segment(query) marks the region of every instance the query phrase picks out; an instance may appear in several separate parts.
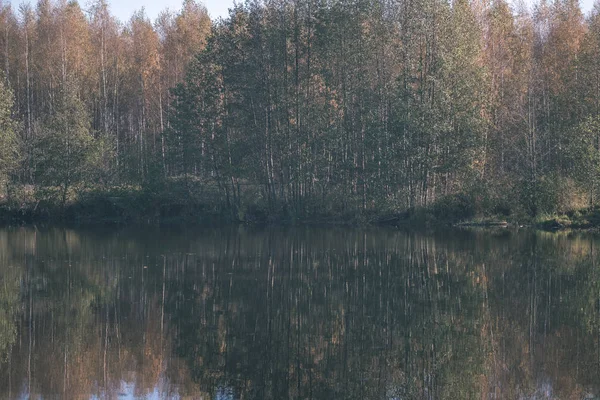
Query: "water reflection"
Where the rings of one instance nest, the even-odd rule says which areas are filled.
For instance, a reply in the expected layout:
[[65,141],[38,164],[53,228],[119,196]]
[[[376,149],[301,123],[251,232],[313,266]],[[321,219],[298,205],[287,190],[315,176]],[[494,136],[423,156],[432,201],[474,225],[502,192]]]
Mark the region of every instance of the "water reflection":
[[600,394],[600,280],[598,240],[592,236],[522,232],[456,232],[427,235],[380,230],[316,229],[305,228],[260,230],[228,228],[191,232],[102,232],[22,229],[0,229],[0,398],[80,398],[309,399],[524,399],[583,398]]

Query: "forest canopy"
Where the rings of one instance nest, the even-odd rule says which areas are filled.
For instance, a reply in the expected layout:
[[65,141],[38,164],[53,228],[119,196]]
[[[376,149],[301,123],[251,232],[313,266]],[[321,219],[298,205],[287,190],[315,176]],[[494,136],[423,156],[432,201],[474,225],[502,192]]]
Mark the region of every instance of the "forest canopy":
[[83,7],[76,2],[41,0],[36,4],[16,8],[0,3],[0,176],[7,205],[17,197],[31,196],[31,204],[54,203],[63,207],[92,193],[138,193],[137,200],[156,196],[149,208],[173,204],[199,204],[243,220],[249,215],[271,215],[296,217],[389,214],[429,208],[435,216],[520,215],[532,217],[597,205],[600,178],[600,9],[597,5],[586,18],[575,0],[542,1],[529,8],[497,0],[487,2],[462,0],[306,0],[250,1],[232,7],[227,18],[212,21],[202,3],[185,0],[179,13],[164,12],[153,22],[140,10],[123,24],[112,15],[105,0],[97,0]]

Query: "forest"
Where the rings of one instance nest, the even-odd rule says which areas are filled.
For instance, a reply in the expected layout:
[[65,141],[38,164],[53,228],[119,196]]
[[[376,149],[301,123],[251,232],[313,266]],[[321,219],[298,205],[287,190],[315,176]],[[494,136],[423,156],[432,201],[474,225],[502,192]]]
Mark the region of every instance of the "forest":
[[576,0],[541,1],[533,5],[494,0],[249,0],[232,8],[228,17],[212,21],[203,3],[185,0],[179,12],[164,12],[151,22],[142,9],[124,23],[112,16],[106,0],[96,0],[84,6],[76,2],[40,0],[34,5],[22,4],[17,10],[0,1],[0,173],[2,203],[0,219],[109,218],[118,220],[201,219],[213,215],[246,222],[272,220],[379,222],[414,218],[460,221],[483,216],[528,220],[564,213],[594,215],[600,192],[600,6],[585,16]]

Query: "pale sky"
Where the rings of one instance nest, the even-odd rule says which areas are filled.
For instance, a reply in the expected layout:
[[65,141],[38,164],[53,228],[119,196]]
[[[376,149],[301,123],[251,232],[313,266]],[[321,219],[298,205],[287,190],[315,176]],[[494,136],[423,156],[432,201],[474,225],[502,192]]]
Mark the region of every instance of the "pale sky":
[[[122,21],[126,21],[130,18],[134,11],[138,10],[144,7],[147,15],[152,21],[156,18],[160,12],[167,8],[174,12],[179,11],[184,0],[107,0],[111,7],[111,12]],[[207,8],[212,19],[220,17],[226,17],[228,14],[228,8],[233,5],[233,0],[204,0],[203,2]],[[80,4],[86,5],[87,0],[79,0]]]
[[[106,0],[110,6],[111,13],[123,22],[127,21],[132,16],[133,12],[139,10],[144,7],[147,16],[154,22],[159,13],[167,8],[174,12],[178,12],[184,0]],[[228,8],[233,5],[234,0],[203,0],[212,18],[225,17],[228,15]],[[34,7],[38,0],[8,0],[12,5],[14,10],[18,10],[19,3],[31,3]],[[83,9],[88,4],[89,0],[77,0]]]
[[[112,14],[125,23],[134,12],[144,7],[147,15],[153,22],[160,12],[166,9],[176,12],[181,8],[183,0],[107,0],[110,5]],[[228,8],[233,5],[234,0],[203,0],[212,18],[225,17],[228,15]],[[585,15],[592,9],[595,0],[579,0]],[[9,0],[15,10],[18,10],[18,5],[24,2],[30,2],[33,6],[38,0]],[[84,9],[89,0],[78,0]],[[238,0],[238,2],[243,2],[243,0]]]

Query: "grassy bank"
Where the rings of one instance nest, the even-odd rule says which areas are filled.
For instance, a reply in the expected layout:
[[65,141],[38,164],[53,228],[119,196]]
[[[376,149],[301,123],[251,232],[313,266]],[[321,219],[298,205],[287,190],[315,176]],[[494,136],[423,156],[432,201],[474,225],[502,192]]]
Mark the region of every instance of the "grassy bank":
[[10,193],[0,198],[0,224],[62,223],[86,225],[101,224],[202,225],[214,223],[240,223],[253,224],[298,223],[361,225],[376,223],[381,214],[374,211],[364,213],[321,207],[315,204],[305,204],[301,213],[286,204],[268,205],[259,192],[246,191],[243,198],[234,201],[223,196],[215,186],[189,185],[183,182],[172,182],[167,186],[159,187],[125,186],[106,188],[73,188],[63,203],[60,189],[41,189],[30,186],[11,188]]
[[227,217],[223,208],[208,202],[199,202],[189,196],[181,196],[175,191],[153,191],[133,186],[124,186],[107,189],[88,189],[70,193],[67,200],[63,203],[55,190],[41,190],[30,187],[21,187],[4,197],[0,205],[0,222],[7,224],[38,223],[102,224],[162,224],[207,223],[214,220],[225,220]]
[[372,209],[361,211],[357,205],[347,206],[331,201],[326,204],[305,201],[300,210],[285,203],[268,204],[259,192],[246,191],[244,196],[235,203],[227,199],[215,188],[208,186],[192,185],[177,182],[161,187],[124,186],[107,188],[74,188],[64,200],[59,189],[42,189],[31,186],[14,187],[0,198],[0,224],[62,223],[86,225],[95,224],[114,224],[191,225],[215,223],[275,224],[298,223],[333,225],[415,225],[423,226],[443,224],[449,225],[471,214],[461,209],[461,205],[452,209],[447,205],[401,211]]
[[539,229],[552,231],[569,229],[582,230],[600,230],[600,206],[596,206],[578,210],[574,210],[564,213],[549,215],[540,215],[535,220],[535,227]]
[[297,223],[333,225],[382,225],[403,227],[410,226],[442,226],[481,227],[530,226],[544,230],[583,229],[600,229],[600,207],[589,208],[560,214],[531,217],[522,212],[496,208],[490,209],[483,208],[469,196],[457,195],[443,198],[428,207],[411,208],[406,210],[382,209],[361,210],[354,208],[345,209],[310,203],[300,212],[285,204],[269,206],[262,200],[259,192],[240,200],[237,206],[227,202],[214,190],[205,188],[195,191],[185,184],[175,184],[160,189],[136,186],[125,186],[106,188],[81,188],[71,191],[63,204],[59,189],[39,189],[29,186],[13,187],[0,200],[0,224],[62,223],[82,225],[107,224],[123,225],[132,224],[171,225],[202,225],[216,223],[275,224]]

